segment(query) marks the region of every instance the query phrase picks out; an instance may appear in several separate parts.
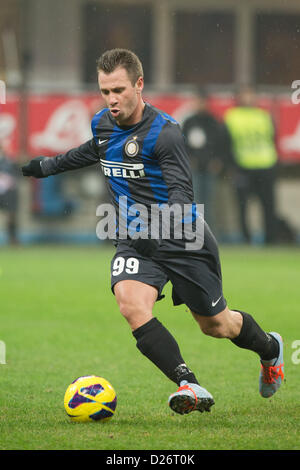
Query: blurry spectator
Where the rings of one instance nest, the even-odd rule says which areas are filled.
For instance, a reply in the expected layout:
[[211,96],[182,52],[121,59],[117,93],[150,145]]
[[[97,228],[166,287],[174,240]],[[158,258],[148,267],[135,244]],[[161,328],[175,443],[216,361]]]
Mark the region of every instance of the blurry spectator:
[[228,144],[227,148],[230,166],[233,170],[232,174],[233,182],[235,188],[239,210],[239,216],[242,233],[246,242],[251,242],[251,231],[248,225],[247,214],[247,207],[249,199],[252,195],[257,196],[262,208],[265,238],[265,243],[272,243],[276,241],[277,221],[275,209],[275,196],[274,191],[276,168],[278,159],[275,141],[275,131],[270,113],[256,106],[256,95],[254,89],[248,85],[239,90],[236,106],[228,110],[223,117],[227,130]]
[[196,203],[204,204],[204,212],[205,220],[215,232],[213,209],[213,198],[215,191],[217,178],[223,166],[222,160],[221,135],[221,125],[208,109],[207,96],[203,90],[199,90],[195,100],[195,106],[193,112],[185,120],[182,124],[182,130],[185,137],[188,151],[190,157],[193,179],[194,199]]
[[8,240],[11,244],[15,244],[18,242],[17,237],[17,222],[18,200],[18,191],[17,180],[18,170],[16,165],[9,159],[8,159],[5,154],[2,146],[0,142],[0,210],[4,210],[7,213],[6,230],[8,236]]

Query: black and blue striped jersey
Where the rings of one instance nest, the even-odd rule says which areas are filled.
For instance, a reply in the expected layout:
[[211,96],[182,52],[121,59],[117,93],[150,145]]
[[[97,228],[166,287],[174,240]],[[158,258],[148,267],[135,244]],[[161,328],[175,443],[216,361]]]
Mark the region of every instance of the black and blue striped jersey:
[[149,208],[154,204],[191,204],[193,200],[192,180],[189,159],[185,146],[184,138],[179,125],[172,117],[150,105],[146,103],[141,121],[131,127],[119,127],[110,112],[107,108],[101,110],[93,117],[91,125],[93,136],[88,142],[63,154],[45,159],[42,163],[42,171],[45,176],[54,175],[65,171],[77,169],[95,164],[100,164],[107,186],[111,201],[118,209],[120,196],[126,196],[128,208],[133,204],[142,204]]

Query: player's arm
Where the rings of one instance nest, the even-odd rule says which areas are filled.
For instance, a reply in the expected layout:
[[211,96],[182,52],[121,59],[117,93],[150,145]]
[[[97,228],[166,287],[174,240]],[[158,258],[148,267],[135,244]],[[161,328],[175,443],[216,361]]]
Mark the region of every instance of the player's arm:
[[63,172],[77,169],[93,165],[99,161],[99,157],[94,139],[92,139],[78,147],[70,150],[64,154],[61,154],[54,157],[37,157],[33,159],[26,165],[22,167],[22,172],[24,176],[32,176],[36,178],[43,178],[51,175],[55,175]]
[[168,122],[164,127],[157,141],[155,148],[155,154],[158,160],[164,180],[168,189],[168,204],[171,205],[176,203],[181,205],[186,204],[191,204],[193,201],[192,177],[189,157],[186,148],[185,140],[179,125]]

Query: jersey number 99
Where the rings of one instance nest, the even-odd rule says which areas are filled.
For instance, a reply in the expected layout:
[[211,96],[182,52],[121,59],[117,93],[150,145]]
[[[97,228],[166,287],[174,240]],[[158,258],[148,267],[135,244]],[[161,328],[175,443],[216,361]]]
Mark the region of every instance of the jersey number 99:
[[126,274],[134,274],[138,273],[139,265],[139,260],[133,257],[131,257],[126,260],[122,257],[117,257],[114,262],[113,265],[113,269],[112,274],[113,276],[117,276],[121,274],[124,270],[125,269]]

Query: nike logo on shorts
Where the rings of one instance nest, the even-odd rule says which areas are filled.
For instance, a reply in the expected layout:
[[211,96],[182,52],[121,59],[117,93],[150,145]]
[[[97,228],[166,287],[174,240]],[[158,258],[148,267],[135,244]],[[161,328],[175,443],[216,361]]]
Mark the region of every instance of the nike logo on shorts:
[[221,295],[216,301],[212,301],[212,305],[211,303],[212,307],[215,307],[221,299],[222,297]]

